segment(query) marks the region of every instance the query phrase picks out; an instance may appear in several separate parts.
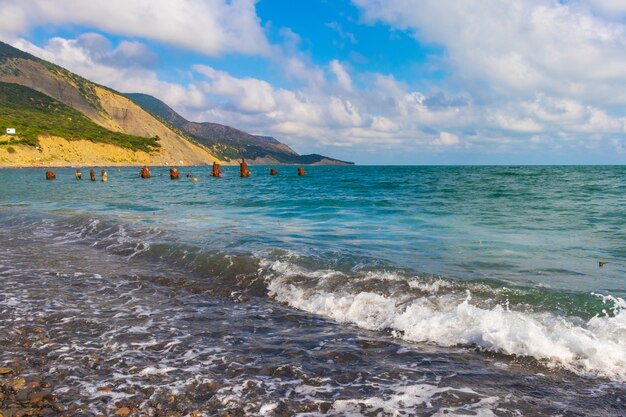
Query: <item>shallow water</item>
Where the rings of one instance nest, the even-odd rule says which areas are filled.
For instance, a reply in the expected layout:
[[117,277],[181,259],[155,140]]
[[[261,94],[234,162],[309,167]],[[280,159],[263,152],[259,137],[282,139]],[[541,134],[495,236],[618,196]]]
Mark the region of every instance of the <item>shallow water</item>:
[[[55,373],[58,398],[79,403],[92,413],[112,412],[120,400],[165,415],[169,393],[211,416],[226,412],[236,415],[625,415],[626,391],[626,167],[307,167],[307,177],[296,177],[294,167],[281,167],[279,177],[268,177],[266,167],[252,167],[253,177],[241,180],[229,166],[223,179],[209,178],[209,167],[189,168],[200,181],[171,181],[156,168],[150,180],[139,180],[137,168],[111,169],[107,183],[74,180],[72,170],[57,170],[57,181],[43,181],[43,170],[0,170],[0,335],[18,328],[45,326],[50,341],[31,346],[29,367]],[[1,337],[0,365],[26,353]]]

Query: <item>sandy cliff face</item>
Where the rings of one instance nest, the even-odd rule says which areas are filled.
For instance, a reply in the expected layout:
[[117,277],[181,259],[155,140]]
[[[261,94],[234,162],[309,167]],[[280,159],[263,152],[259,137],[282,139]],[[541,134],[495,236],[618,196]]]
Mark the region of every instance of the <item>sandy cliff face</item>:
[[144,137],[151,137],[158,136],[161,149],[159,153],[154,155],[155,163],[186,164],[184,165],[210,163],[214,161],[221,162],[216,158],[205,148],[191,142],[174,132],[130,100],[122,96],[100,87],[96,87],[96,93],[103,109],[115,125],[117,130],[129,134]]
[[[69,141],[63,138],[50,136],[41,136],[39,140],[40,144],[39,149],[23,145],[12,145],[0,147],[0,166],[9,167],[52,166],[101,166],[124,165],[141,165],[154,163],[154,157],[146,152],[134,151],[109,144],[95,143],[86,140],[74,141]],[[10,138],[6,136],[0,136],[0,143],[6,143]]]

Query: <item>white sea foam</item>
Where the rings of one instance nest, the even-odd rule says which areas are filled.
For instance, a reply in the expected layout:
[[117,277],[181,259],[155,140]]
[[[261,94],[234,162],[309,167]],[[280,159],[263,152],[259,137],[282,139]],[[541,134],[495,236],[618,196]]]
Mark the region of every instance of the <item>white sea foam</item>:
[[618,298],[611,299],[616,307],[614,316],[597,316],[587,321],[574,317],[563,317],[547,312],[514,311],[498,305],[493,308],[479,307],[472,302],[470,293],[463,301],[457,297],[442,295],[413,298],[407,301],[373,292],[326,291],[320,281],[312,286],[310,282],[305,286],[297,283],[293,276],[316,278],[332,276],[331,271],[309,273],[285,262],[276,262],[265,265],[270,274],[268,280],[269,293],[278,301],[302,310],[326,316],[340,323],[351,323],[370,330],[393,330],[397,336],[410,341],[435,343],[442,346],[471,345],[485,351],[498,352],[511,355],[534,357],[551,366],[559,366],[581,374],[592,374],[626,382],[626,302]]
[[[494,411],[504,402],[509,401],[496,396],[485,396],[467,387],[459,388],[437,385],[430,383],[417,383],[413,384],[401,384],[394,386],[378,386],[380,394],[371,397],[339,399],[333,401],[328,413],[301,413],[296,415],[302,417],[315,417],[329,414],[350,417],[362,416],[364,411],[375,412],[379,415],[390,415],[397,416],[406,415],[408,410],[414,411],[418,409],[429,410],[429,415],[439,416],[470,415],[485,417],[495,416]],[[315,401],[317,394],[333,392],[334,388],[329,386],[312,387],[304,385],[298,387],[294,390],[300,395],[305,395],[308,401]],[[464,397],[468,400],[458,401],[457,405],[451,406],[445,397],[460,398]]]
[[155,375],[161,375],[178,370],[174,367],[159,367],[149,366],[151,367],[147,367],[137,374],[140,376]]
[[495,416],[492,409],[499,401],[499,397],[483,397],[469,388],[456,389],[451,387],[440,387],[428,384],[418,384],[394,388],[390,395],[383,397],[372,397],[362,400],[338,400],[333,403],[332,410],[346,416],[356,416],[361,415],[361,405],[374,410],[381,410],[386,413],[399,415],[398,410],[414,408],[421,405],[427,408],[433,408],[432,402],[440,398],[441,394],[448,393],[454,395],[456,393],[475,396],[481,399],[475,402],[458,407],[448,407],[438,410],[437,415],[454,415],[462,410],[464,415],[469,412],[473,415],[488,417]]

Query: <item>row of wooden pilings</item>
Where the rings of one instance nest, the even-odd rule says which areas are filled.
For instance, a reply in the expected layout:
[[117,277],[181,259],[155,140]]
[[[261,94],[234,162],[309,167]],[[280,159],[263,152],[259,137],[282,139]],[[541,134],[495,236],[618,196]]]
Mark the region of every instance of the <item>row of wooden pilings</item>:
[[[248,177],[252,173],[248,170],[248,166],[244,159],[240,163],[240,177]],[[222,177],[221,169],[221,165],[217,163],[213,163],[211,176],[216,177]],[[150,169],[146,166],[143,166],[140,171],[140,177],[146,179],[151,177]],[[180,175],[179,170],[175,168],[170,168],[170,177],[172,180],[179,179]],[[56,179],[56,173],[53,171],[46,171],[45,175],[47,180],[52,180]],[[101,181],[106,182],[108,178],[106,169],[101,169]],[[96,181],[96,173],[94,169],[90,169],[90,181]],[[297,176],[304,176],[305,172],[304,168],[300,167],[297,170]],[[272,167],[268,173],[272,176],[278,175],[278,170]],[[75,175],[76,179],[82,179],[82,174],[80,169],[76,169]],[[192,175],[189,172],[186,176],[191,179]],[[195,176],[193,178],[194,182],[198,180]]]

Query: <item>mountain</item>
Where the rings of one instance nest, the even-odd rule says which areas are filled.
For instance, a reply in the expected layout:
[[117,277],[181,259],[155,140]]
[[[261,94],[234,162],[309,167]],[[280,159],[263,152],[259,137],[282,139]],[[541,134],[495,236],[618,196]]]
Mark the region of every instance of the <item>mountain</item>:
[[[204,164],[219,160],[206,147],[191,141],[184,135],[174,131],[130,100],[114,90],[94,83],[63,68],[0,42],[0,88],[2,97],[0,104],[0,164],[7,166],[94,164],[98,165],[183,164]],[[6,128],[16,128],[16,135],[2,135]]]
[[[344,162],[316,155],[300,156],[286,145],[272,138],[251,135],[230,127],[211,123],[195,123],[187,121],[164,103],[151,96],[135,94],[124,95],[110,88],[94,83],[63,68],[8,45],[0,41],[0,166],[81,165],[159,165],[163,164],[180,165],[205,164],[218,161],[227,163],[236,158],[245,157],[256,163],[340,164]],[[15,135],[4,134],[7,128],[16,128]]]
[[272,137],[253,135],[231,127],[215,123],[206,122],[200,123],[188,121],[162,101],[150,95],[136,93],[124,95],[134,102],[152,115],[179,130],[195,141],[209,148],[214,154],[222,159],[231,160],[242,158],[249,159],[251,163],[264,164],[318,164],[347,165],[351,163],[315,154],[309,155],[300,155],[288,146]]

